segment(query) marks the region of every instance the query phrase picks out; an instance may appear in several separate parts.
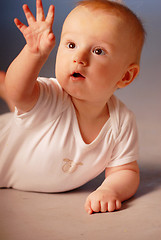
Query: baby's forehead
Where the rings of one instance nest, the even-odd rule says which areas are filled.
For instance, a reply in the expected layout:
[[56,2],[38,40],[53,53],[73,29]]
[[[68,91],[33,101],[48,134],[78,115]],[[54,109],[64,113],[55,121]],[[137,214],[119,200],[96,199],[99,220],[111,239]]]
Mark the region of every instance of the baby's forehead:
[[79,20],[81,15],[81,22],[88,19],[89,18],[94,18],[95,22],[100,21],[100,17],[102,21],[103,17],[104,18],[111,16],[115,17],[115,19],[117,19],[120,24],[126,24],[126,22],[121,16],[121,15],[116,14],[107,9],[102,8],[96,9],[92,9],[88,7],[84,6],[77,6],[69,13],[64,22],[65,23],[69,21],[73,22],[74,23],[78,18]]
[[73,9],[69,14],[67,17],[67,18],[71,16],[74,13],[76,13],[75,17],[77,17],[77,14],[81,13],[79,12],[84,12],[88,18],[88,15],[92,14],[95,15],[96,20],[98,17],[103,15],[104,13],[104,17],[106,15],[111,15],[116,16],[121,19],[124,19],[125,17],[125,15],[121,12],[116,9],[112,9],[107,7],[104,7],[102,6],[98,8],[94,7],[96,5],[87,6],[89,5],[85,6],[83,5],[79,5],[74,8]]
[[110,12],[111,11],[104,11],[104,9],[94,9],[94,10],[85,6],[78,6],[72,10],[67,17],[64,23],[63,27],[63,31],[72,31],[72,29],[73,29],[80,32],[81,34],[81,30],[87,29],[87,32],[96,32],[96,34],[102,33],[101,31],[105,32],[103,33],[105,34],[110,32],[115,34],[113,35],[120,34],[122,31],[122,35],[127,31],[126,26],[126,21],[125,21],[119,16]]
[[[120,16],[114,11],[111,11],[111,9],[105,8],[93,8],[89,6],[85,6],[79,5],[77,6],[71,10],[71,11],[67,17],[71,16],[74,12],[75,13],[79,14],[81,12],[85,12],[87,15],[91,13],[95,15],[96,19],[99,15],[106,14],[108,14]],[[97,12],[98,16],[96,14]]]
[[[143,45],[144,42],[145,32],[143,28],[142,24],[139,18],[129,9],[127,7],[120,4],[112,6],[113,7],[107,5],[107,7],[103,2],[103,5],[98,5],[98,9],[96,5],[79,5],[74,8],[67,17],[67,19],[71,17],[75,19],[73,19],[74,22],[77,18],[79,14],[84,13],[86,19],[92,15],[93,15],[96,20],[103,16],[106,18],[106,16],[111,16],[113,17],[118,20],[114,22],[119,25],[121,31],[123,30],[122,34],[126,33],[127,31],[131,36],[131,37],[135,39],[138,38],[141,45]],[[92,1],[97,3],[99,4],[99,1]],[[83,20],[84,16],[83,18],[82,16],[82,22]],[[114,3],[113,1],[112,4]]]

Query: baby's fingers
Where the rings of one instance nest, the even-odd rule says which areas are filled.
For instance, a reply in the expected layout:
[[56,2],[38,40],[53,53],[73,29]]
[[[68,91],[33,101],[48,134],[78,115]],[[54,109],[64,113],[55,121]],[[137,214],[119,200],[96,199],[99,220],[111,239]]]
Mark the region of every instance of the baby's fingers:
[[105,202],[103,201],[100,202],[100,211],[103,212],[108,212],[106,211],[111,212],[112,212],[116,210],[119,210],[121,207],[121,202],[118,200],[114,200],[112,201]]
[[34,23],[36,21],[35,18],[29,8],[27,4],[24,4],[23,6],[23,10],[25,14],[28,24],[30,25]]
[[55,8],[54,5],[51,5],[49,8],[48,13],[46,18],[46,22],[50,25],[52,26],[54,21],[54,12]]
[[91,202],[88,198],[85,203],[85,209],[88,214],[92,214],[93,212],[92,208],[91,207]]
[[108,204],[108,210],[107,208],[108,212],[114,212],[112,211],[116,210],[116,202],[114,201],[109,201]]
[[114,210],[119,210],[121,207],[121,202],[118,200],[114,201],[109,201],[108,204],[108,211],[111,212],[116,211]]
[[23,34],[24,30],[28,27],[22,23],[19,19],[15,18],[14,21],[15,24],[19,30],[20,30]]
[[97,213],[101,211],[101,205],[100,201],[95,200],[91,200],[91,206],[92,212],[96,212]]
[[117,210],[121,209],[122,203],[121,205],[121,201],[117,200],[116,201],[116,210]]
[[43,7],[42,2],[41,0],[36,0],[36,20],[39,21],[44,21],[45,19]]
[[108,204],[106,202],[102,202],[101,200],[100,205],[100,211],[103,213],[108,211]]

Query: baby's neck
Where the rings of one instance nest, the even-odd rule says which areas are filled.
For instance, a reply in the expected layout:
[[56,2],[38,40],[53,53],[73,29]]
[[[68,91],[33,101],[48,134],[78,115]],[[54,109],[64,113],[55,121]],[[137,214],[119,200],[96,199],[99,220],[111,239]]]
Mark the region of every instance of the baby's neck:
[[72,99],[72,101],[76,111],[77,117],[85,119],[85,120],[90,122],[91,120],[92,122],[94,121],[105,116],[109,115],[107,103],[103,104],[93,103],[85,101],[74,99]]
[[73,102],[75,109],[79,126],[80,130],[80,132],[85,143],[89,144],[90,143],[95,140],[95,139],[98,135],[100,132],[102,128],[109,118],[109,112],[107,104],[106,104],[103,106],[102,106],[95,104],[93,106],[93,104],[82,101],[73,100]]

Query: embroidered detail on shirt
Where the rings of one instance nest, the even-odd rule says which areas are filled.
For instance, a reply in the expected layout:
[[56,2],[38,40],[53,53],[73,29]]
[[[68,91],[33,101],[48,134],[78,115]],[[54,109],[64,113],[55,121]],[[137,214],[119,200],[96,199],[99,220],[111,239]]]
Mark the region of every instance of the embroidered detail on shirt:
[[62,168],[63,172],[68,173],[72,173],[78,168],[76,167],[80,166],[84,164],[82,162],[76,163],[72,161],[74,160],[64,159],[63,160],[65,163]]

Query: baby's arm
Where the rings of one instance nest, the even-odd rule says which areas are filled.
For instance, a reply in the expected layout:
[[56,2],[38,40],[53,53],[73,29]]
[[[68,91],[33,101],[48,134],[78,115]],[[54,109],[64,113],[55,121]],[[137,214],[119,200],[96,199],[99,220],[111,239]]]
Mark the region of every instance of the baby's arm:
[[10,98],[14,105],[23,111],[29,111],[36,103],[39,96],[39,88],[38,84],[36,80],[42,67],[43,66],[55,44],[55,39],[54,35],[52,31],[52,27],[54,19],[54,7],[52,4],[50,7],[46,19],[45,18],[41,0],[36,0],[36,20],[29,9],[27,5],[23,5],[23,9],[29,26],[27,26],[22,23],[16,18],[14,21],[19,30],[21,31],[26,41],[26,45],[20,53],[12,63],[8,69],[6,76],[5,82],[6,86],[6,90],[9,98]]
[[140,176],[139,175],[139,168],[136,161],[131,163],[116,167],[107,168],[106,171],[106,177],[104,181],[101,186],[89,195],[86,201],[85,205],[85,209],[90,215],[94,212],[104,212],[109,211],[109,212],[120,209],[121,207],[121,202],[126,200],[133,196],[136,192],[139,185]]

